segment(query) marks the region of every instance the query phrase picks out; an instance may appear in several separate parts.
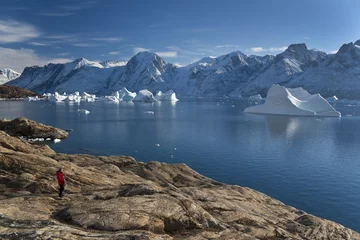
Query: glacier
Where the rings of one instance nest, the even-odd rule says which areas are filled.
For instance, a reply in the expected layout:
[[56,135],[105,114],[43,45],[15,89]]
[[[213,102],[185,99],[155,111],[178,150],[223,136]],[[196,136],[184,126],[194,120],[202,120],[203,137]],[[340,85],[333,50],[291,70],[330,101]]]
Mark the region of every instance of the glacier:
[[277,84],[273,84],[268,93],[264,104],[248,107],[243,112],[250,113],[268,114],[283,115],[308,116],[331,117],[339,117],[341,116],[340,112],[336,111],[320,94],[316,94],[310,95],[307,91],[300,87],[296,88],[286,88]]

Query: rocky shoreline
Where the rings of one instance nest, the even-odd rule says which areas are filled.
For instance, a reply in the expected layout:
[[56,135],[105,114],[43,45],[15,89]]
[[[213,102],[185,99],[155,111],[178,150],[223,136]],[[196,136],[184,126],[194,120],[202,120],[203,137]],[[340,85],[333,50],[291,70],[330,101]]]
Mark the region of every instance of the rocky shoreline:
[[[156,239],[160,240],[181,239],[193,240],[218,239],[269,239],[360,239],[360,234],[333,222],[319,218],[284,204],[257,191],[244,187],[222,184],[199,174],[184,164],[169,164],[157,162],[141,163],[129,156],[96,156],[81,154],[64,154],[56,153],[49,146],[32,144],[17,137],[22,136],[32,137],[36,136],[66,138],[67,132],[21,118],[10,121],[0,121],[0,239],[134,239],[139,240]],[[66,190],[64,199],[57,199],[57,185],[55,173],[59,166],[63,168],[66,180]]]

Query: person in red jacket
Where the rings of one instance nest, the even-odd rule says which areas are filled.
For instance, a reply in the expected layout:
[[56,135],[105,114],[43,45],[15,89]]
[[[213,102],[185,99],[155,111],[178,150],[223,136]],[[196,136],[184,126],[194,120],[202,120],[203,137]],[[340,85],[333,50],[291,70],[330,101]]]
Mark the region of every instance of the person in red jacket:
[[65,182],[64,173],[63,175],[62,168],[58,168],[60,169],[56,172],[58,183],[60,188],[59,189],[59,197],[61,198],[63,195],[64,188]]

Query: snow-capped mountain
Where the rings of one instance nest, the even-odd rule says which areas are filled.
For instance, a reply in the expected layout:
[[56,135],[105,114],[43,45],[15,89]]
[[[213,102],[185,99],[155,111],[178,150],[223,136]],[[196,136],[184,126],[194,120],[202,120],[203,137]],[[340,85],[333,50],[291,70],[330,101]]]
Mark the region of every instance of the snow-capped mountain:
[[327,97],[335,95],[341,98],[353,98],[360,99],[360,39],[357,42],[353,43],[344,44],[336,54],[330,56],[324,61],[317,65],[309,67],[304,73],[293,78],[287,85],[290,86],[301,86],[313,93],[317,92]]
[[21,74],[11,69],[7,68],[2,68],[4,69],[0,69],[0,85],[5,84],[5,83],[15,79],[19,77]]
[[259,57],[257,56],[248,56],[239,51],[235,51],[226,55],[221,56],[217,58],[208,57],[182,68],[177,69],[176,79],[174,87],[177,93],[183,96],[222,96],[227,95],[237,87],[242,87],[247,83],[248,79],[256,73],[274,57],[272,56]]
[[305,44],[292,44],[282,53],[279,54],[274,58],[262,69],[249,80],[249,82],[245,88],[241,86],[236,90],[243,95],[266,94],[267,90],[274,84],[285,84],[295,75],[301,74],[306,69],[312,66],[315,66],[327,58],[327,54],[318,50],[309,50]]
[[22,87],[39,93],[48,92],[73,92],[78,91],[99,94],[109,94],[125,87],[131,91],[138,91],[142,89],[147,89],[153,92],[173,89],[179,97],[190,96],[247,96],[259,93],[265,95],[268,89],[275,83],[289,87],[303,87],[311,93],[319,92],[325,96],[337,95],[342,98],[360,98],[358,94],[360,87],[360,39],[354,43],[344,44],[336,54],[328,54],[315,49],[311,50],[304,44],[292,44],[284,52],[274,56],[270,55],[262,56],[247,55],[239,51],[234,52],[218,57],[207,57],[186,66],[180,67],[166,62],[156,54],[148,52],[141,52],[137,54],[127,62],[94,62],[82,58],[66,64],[49,64],[43,67],[27,67],[20,77],[6,84]]
[[146,88],[152,91],[167,91],[172,84],[173,72],[176,67],[172,64],[168,64],[160,57],[156,54],[148,52],[140,52],[130,59],[126,65],[120,77],[118,78],[112,76],[109,80],[109,92],[113,92],[125,87],[131,91],[138,91]]

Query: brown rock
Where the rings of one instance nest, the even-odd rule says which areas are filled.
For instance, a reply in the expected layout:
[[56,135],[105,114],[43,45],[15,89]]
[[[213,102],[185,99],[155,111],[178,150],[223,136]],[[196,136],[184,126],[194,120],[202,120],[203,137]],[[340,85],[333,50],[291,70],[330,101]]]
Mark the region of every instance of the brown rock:
[[[33,145],[0,131],[0,239],[109,239],[168,240],[172,239],[199,240],[218,239],[222,240],[237,239],[269,239],[333,239],[360,240],[359,234],[336,223],[319,218],[293,208],[254,190],[247,188],[222,184],[200,175],[184,164],[173,165],[159,162],[139,163],[130,157],[120,156],[94,156],[82,154],[71,155],[57,154],[48,147]],[[64,199],[58,199],[55,173],[59,166],[63,168],[66,181]]]
[[20,117],[11,121],[7,120],[0,120],[0,130],[4,131],[12,136],[23,136],[29,138],[40,138],[63,139],[68,137],[68,133],[60,129],[48,126],[22,117]]

